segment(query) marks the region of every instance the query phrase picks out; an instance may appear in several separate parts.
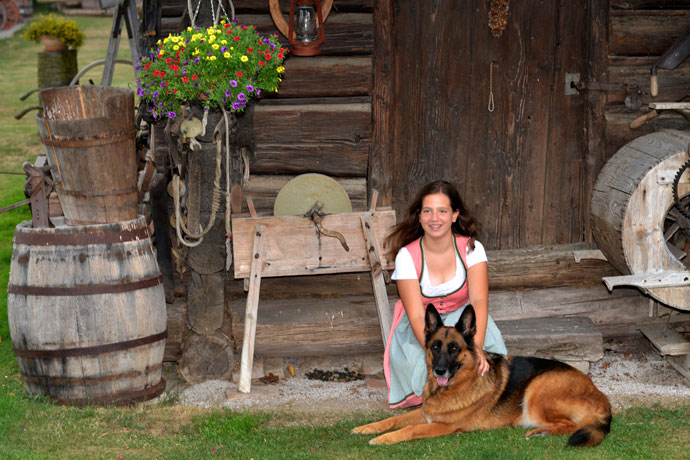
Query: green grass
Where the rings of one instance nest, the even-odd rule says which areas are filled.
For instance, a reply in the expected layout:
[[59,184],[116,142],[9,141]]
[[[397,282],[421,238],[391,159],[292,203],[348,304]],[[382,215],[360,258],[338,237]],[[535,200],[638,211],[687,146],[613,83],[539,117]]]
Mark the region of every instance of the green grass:
[[[24,207],[0,215],[0,460],[59,459],[71,460],[116,459],[279,459],[668,459],[689,459],[690,407],[672,409],[661,407],[631,409],[615,415],[611,433],[599,447],[591,449],[565,448],[566,437],[524,439],[525,429],[515,428],[415,441],[395,446],[375,447],[366,444],[372,436],[353,436],[348,433],[354,426],[381,418],[390,414],[347,415],[337,424],[321,425],[298,413],[271,412],[251,414],[183,407],[168,403],[138,406],[133,408],[78,408],[57,406],[45,398],[26,396],[12,350],[7,317],[7,288],[11,257],[13,230],[19,222],[30,219],[28,208]],[[16,37],[0,40],[0,58],[0,170],[21,171],[22,161],[33,161],[42,150],[32,113],[18,122],[12,116],[27,106],[38,104],[36,95],[21,103],[17,98],[34,87],[36,80],[36,52],[40,46]],[[77,22],[86,29],[87,39],[79,54],[80,66],[104,57],[110,25],[110,18],[78,18]],[[0,175],[0,208],[23,200],[23,176]],[[114,81],[117,86],[130,86],[133,79],[132,68],[118,65]],[[85,77],[99,83],[101,68]],[[127,41],[123,40],[119,56],[128,58]]]

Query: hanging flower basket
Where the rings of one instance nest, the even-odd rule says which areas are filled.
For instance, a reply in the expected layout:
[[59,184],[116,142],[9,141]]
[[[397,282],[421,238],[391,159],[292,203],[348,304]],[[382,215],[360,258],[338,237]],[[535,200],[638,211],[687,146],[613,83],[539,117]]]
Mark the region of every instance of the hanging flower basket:
[[205,109],[222,108],[233,113],[242,112],[250,101],[265,92],[276,92],[284,70],[282,64],[289,50],[280,46],[276,35],[264,37],[251,26],[242,25],[226,19],[208,28],[190,27],[178,34],[172,34],[157,43],[158,47],[148,56],[143,56],[136,67],[137,73],[138,95],[147,105],[154,118],[175,118],[184,107],[198,101]]

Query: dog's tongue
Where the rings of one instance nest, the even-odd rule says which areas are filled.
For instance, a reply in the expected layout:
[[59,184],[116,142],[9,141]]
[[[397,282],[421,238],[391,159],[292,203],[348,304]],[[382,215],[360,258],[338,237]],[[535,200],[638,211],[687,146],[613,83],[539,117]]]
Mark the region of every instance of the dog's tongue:
[[437,377],[437,382],[439,386],[445,386],[448,384],[449,378],[447,377]]

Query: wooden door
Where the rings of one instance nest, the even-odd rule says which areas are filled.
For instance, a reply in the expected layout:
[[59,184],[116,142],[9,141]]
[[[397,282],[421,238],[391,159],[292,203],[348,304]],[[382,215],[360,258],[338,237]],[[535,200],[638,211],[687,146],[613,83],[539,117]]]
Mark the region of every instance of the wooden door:
[[[584,94],[565,95],[566,73],[586,78],[586,2],[563,0],[524,0],[511,2],[506,30],[498,37],[493,36],[488,24],[489,0],[384,0],[375,4],[374,117],[371,187],[389,182],[391,203],[400,216],[416,191],[430,180],[445,179],[457,184],[466,204],[483,225],[479,239],[489,248],[500,249],[583,241],[585,233],[589,189],[585,169],[586,141],[584,133]],[[386,165],[388,179],[377,177],[377,162]],[[490,94],[494,102],[493,112],[489,110]]]

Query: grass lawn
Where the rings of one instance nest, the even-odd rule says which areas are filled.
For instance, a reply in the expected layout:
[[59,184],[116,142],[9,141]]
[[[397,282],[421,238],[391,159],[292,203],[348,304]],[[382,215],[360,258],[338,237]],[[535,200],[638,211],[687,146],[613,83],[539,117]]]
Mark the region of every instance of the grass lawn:
[[[45,398],[26,396],[13,353],[7,320],[7,290],[14,227],[21,221],[30,219],[28,208],[24,207],[0,215],[0,460],[19,459],[166,459],[458,459],[690,459],[690,408],[635,408],[615,415],[611,433],[598,448],[579,450],[565,447],[566,437],[524,439],[525,428],[515,428],[416,441],[389,447],[373,447],[366,444],[370,436],[351,436],[349,430],[359,424],[379,419],[389,413],[349,415],[336,425],[314,426],[297,413],[271,412],[252,414],[184,407],[165,402],[126,408],[107,408],[91,407],[80,409],[55,405]],[[24,102],[18,98],[36,86],[36,45],[16,36],[0,41],[0,101],[0,171],[21,171],[22,161],[33,161],[42,151],[33,112],[18,121],[12,116],[28,106],[38,104],[36,93]],[[76,21],[85,29],[88,38],[79,53],[80,68],[93,61],[104,57],[111,19],[76,17]],[[22,200],[24,176],[0,174],[0,208]],[[115,86],[132,87],[133,73],[129,66],[117,66],[114,82]],[[93,79],[98,84],[102,68],[90,72],[82,81]],[[120,56],[128,59],[127,40],[122,40]]]

